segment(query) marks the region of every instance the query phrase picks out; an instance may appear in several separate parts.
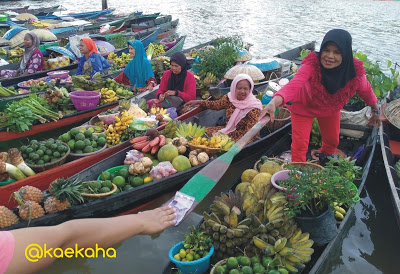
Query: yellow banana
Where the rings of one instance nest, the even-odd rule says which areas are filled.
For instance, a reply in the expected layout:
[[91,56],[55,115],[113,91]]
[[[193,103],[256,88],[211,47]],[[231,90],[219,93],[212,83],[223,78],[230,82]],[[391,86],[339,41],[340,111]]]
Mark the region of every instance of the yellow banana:
[[231,227],[236,228],[238,225],[238,217],[234,210],[231,210],[229,216],[229,223]]
[[293,244],[292,243],[292,247],[296,249],[299,248],[308,248],[312,247],[312,246],[314,243],[314,241],[310,239],[309,240],[298,242],[297,242]]
[[279,253],[285,246],[287,242],[287,238],[283,237],[283,238],[278,239],[275,243],[274,247],[276,252],[278,252]]
[[297,254],[308,255],[312,255],[314,253],[314,249],[310,248],[296,248],[295,250],[294,248],[294,253]]

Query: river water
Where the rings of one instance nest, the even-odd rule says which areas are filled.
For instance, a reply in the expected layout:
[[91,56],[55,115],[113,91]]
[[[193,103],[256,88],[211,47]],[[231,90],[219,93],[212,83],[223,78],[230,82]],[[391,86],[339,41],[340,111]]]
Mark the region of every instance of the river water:
[[[109,7],[125,13],[138,10],[147,13],[159,12],[172,15],[173,19],[180,18],[180,24],[177,32],[181,35],[187,35],[184,49],[220,36],[240,35],[244,41],[254,44],[250,51],[254,58],[265,58],[313,40],[317,41],[317,49],[326,31],[335,28],[344,28],[353,35],[353,49],[364,52],[370,59],[384,62],[388,60],[400,63],[400,2],[394,1],[330,0],[319,1],[291,0],[171,0],[167,1],[163,0],[108,0]],[[361,201],[355,207],[354,224],[343,241],[342,250],[338,250],[331,259],[331,273],[400,273],[400,234],[395,222],[382,165],[378,159],[371,167],[371,174]],[[170,229],[157,237],[139,236],[131,238],[116,246],[118,259],[78,259],[60,260],[42,273],[109,273],[118,271],[120,273],[159,273],[161,265],[167,261],[167,250],[176,242],[175,238],[168,240]],[[8,8],[25,6],[40,7],[61,4],[70,11],[79,12],[101,9],[101,1],[65,0],[31,1],[1,2],[0,8]],[[250,160],[233,167],[219,184],[217,193],[232,183],[243,170],[249,167]],[[164,238],[165,246],[160,244],[159,238]],[[166,194],[165,199],[169,198],[171,194]]]

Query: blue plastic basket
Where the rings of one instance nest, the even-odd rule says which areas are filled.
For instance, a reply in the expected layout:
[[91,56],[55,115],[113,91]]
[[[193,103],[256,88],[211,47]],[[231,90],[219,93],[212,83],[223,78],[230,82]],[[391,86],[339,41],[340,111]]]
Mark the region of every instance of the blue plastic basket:
[[198,274],[205,273],[208,269],[210,265],[210,259],[212,255],[214,252],[214,246],[212,246],[208,254],[204,257],[200,259],[193,261],[179,261],[174,258],[174,255],[178,253],[181,248],[182,250],[183,246],[183,242],[180,242],[171,248],[168,254],[171,261],[176,264],[177,268],[184,274],[194,274],[194,273]]

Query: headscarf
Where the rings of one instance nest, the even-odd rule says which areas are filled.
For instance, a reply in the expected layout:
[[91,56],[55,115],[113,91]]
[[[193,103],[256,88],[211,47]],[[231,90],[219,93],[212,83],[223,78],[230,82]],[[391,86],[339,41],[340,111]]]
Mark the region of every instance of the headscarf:
[[136,86],[136,88],[141,88],[146,86],[146,81],[152,77],[154,77],[154,73],[150,62],[147,58],[144,47],[141,41],[137,40],[132,41],[128,41],[128,46],[130,45],[134,48],[135,52],[135,56],[127,65],[124,70],[125,75],[129,78],[132,86]]
[[[236,127],[240,120],[246,116],[248,112],[255,108],[262,110],[262,106],[261,101],[256,98],[252,93],[254,87],[254,83],[252,79],[249,75],[245,74],[239,74],[234,78],[230,88],[230,92],[227,94],[230,101],[235,107],[235,109],[230,118],[225,128],[219,131],[224,134],[227,134],[236,130]],[[250,84],[250,90],[248,96],[243,100],[238,100],[236,97],[236,87],[238,83],[243,80],[247,80]]]
[[35,50],[39,48],[40,44],[40,40],[36,34],[32,32],[27,32],[29,33],[25,34],[31,36],[32,42],[32,43],[31,47],[27,48],[26,48],[24,53],[20,64],[20,68],[21,70],[25,70],[28,62],[32,56]]
[[[331,69],[326,69],[321,64],[321,72],[322,76],[321,81],[322,84],[327,90],[330,94],[335,94],[339,89],[345,87],[348,81],[349,81],[356,76],[356,72],[354,63],[353,59],[352,46],[352,38],[349,32],[341,29],[333,29],[328,32],[325,36],[322,42],[320,52],[326,47],[329,42],[335,43],[339,48],[342,55],[342,63],[338,67]],[[318,57],[319,61],[321,62],[320,58],[321,54],[319,52]]]
[[181,67],[181,72],[178,74],[171,73],[171,75],[168,81],[168,87],[167,85],[168,90],[183,91],[184,84],[187,73],[186,64],[186,56],[181,52],[176,52],[172,54],[170,58],[170,62],[174,61],[176,63]]
[[97,45],[95,43],[91,38],[84,38],[80,39],[82,40],[88,49],[89,51],[89,56],[93,53],[98,53]]

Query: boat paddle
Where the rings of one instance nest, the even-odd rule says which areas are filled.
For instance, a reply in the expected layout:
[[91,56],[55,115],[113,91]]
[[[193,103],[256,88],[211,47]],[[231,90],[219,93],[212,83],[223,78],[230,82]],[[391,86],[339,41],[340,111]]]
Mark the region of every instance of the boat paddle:
[[[175,209],[177,216],[175,226],[179,225],[183,220],[203,199],[211,190],[222,177],[229,167],[233,159],[242,149],[270,120],[270,116],[266,116],[257,123],[240,139],[226,152],[214,160],[203,168],[197,173],[178,191],[176,193],[174,197],[166,203]],[[275,114],[280,110],[277,107]]]

